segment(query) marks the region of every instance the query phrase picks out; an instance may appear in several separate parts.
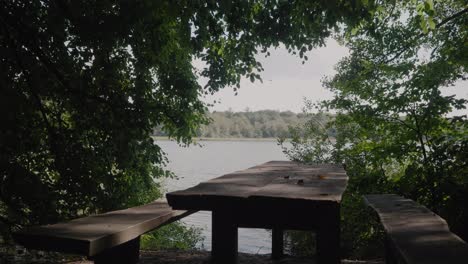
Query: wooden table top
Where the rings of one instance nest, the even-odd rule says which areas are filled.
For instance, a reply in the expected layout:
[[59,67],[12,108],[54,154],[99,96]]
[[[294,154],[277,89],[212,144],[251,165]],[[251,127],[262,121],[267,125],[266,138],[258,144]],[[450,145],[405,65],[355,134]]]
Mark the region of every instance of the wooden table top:
[[169,205],[176,209],[203,210],[212,210],[216,207],[237,204],[254,204],[259,201],[266,202],[279,200],[289,202],[311,202],[325,204],[330,203],[339,204],[348,182],[348,178],[344,169],[341,165],[330,164],[306,165],[289,161],[272,161],[243,170],[231,173],[199,184],[191,188],[184,190],[172,192],[166,195]]

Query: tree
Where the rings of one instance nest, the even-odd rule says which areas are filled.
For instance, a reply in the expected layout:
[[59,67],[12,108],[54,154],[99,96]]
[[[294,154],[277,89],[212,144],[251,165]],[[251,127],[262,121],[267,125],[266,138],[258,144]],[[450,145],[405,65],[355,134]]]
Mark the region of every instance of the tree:
[[[201,95],[215,92],[226,86],[238,86],[242,75],[254,81],[260,79],[261,64],[254,57],[258,51],[268,54],[268,47],[283,44],[292,52],[307,60],[304,52],[324,43],[324,39],[341,23],[354,26],[359,21],[370,16],[369,10],[376,8],[371,1],[302,1],[132,1],[90,1],[50,0],[46,1],[2,1],[0,10],[0,107],[2,111],[0,139],[0,220],[2,233],[7,239],[10,229],[22,225],[50,223],[91,212],[108,210],[146,202],[160,195],[154,179],[170,175],[162,169],[165,159],[164,153],[150,138],[153,127],[161,126],[167,134],[181,142],[188,144],[200,125],[207,122],[204,103],[200,99]],[[200,70],[194,68],[191,63],[197,59],[205,62],[207,66]],[[198,76],[208,78],[207,86],[201,87],[197,81]]]
[[[355,249],[359,248],[359,243],[369,238],[370,230],[358,225],[364,217],[364,210],[356,205],[362,194],[380,192],[395,192],[419,201],[447,219],[452,229],[466,239],[468,235],[466,224],[468,213],[466,202],[468,187],[466,176],[468,169],[467,159],[468,123],[466,116],[449,116],[452,110],[465,108],[467,100],[443,95],[442,90],[458,81],[466,81],[468,61],[468,27],[468,9],[465,1],[452,0],[448,1],[398,1],[385,3],[377,9],[372,21],[365,21],[352,30],[344,32],[341,39],[352,52],[338,64],[336,75],[324,80],[324,84],[334,92],[334,98],[321,104],[324,109],[337,112],[336,118],[329,126],[336,128],[337,140],[333,146],[334,162],[345,162],[350,180],[343,209],[345,218],[345,238]],[[306,156],[317,149],[314,145],[308,144],[312,149],[302,154],[300,149],[292,154]],[[305,133],[317,134],[314,130],[304,127]],[[314,142],[320,146],[323,140]]]
[[[447,145],[440,142],[455,142],[467,140],[466,117],[447,117],[452,110],[466,108],[467,100],[443,95],[441,90],[457,81],[466,79],[468,62],[466,41],[468,37],[468,10],[465,1],[452,0],[436,2],[428,1],[415,6],[404,3],[391,4],[384,8],[373,22],[363,25],[349,37],[348,45],[352,51],[351,56],[343,60],[337,67],[338,73],[324,83],[337,94],[327,105],[352,118],[352,122],[357,124],[353,141],[349,143],[365,152],[370,152],[374,156],[376,168],[381,167],[383,177],[394,178],[393,169],[385,170],[386,166],[398,165],[405,177],[401,178],[401,182],[411,179],[403,191],[439,212],[450,195],[443,190],[441,184],[454,175],[460,173],[459,168],[449,171],[434,157],[435,153],[446,152]],[[445,156],[446,162],[466,166],[466,163],[458,164],[458,160]]]

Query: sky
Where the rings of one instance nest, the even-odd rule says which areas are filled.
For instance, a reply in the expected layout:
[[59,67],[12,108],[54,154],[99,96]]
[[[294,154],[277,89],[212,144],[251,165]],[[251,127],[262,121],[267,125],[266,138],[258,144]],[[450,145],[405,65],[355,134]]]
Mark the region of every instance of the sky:
[[[304,65],[298,55],[290,55],[285,48],[270,49],[271,56],[265,58],[263,54],[258,54],[258,60],[262,63],[264,70],[261,74],[264,83],[257,81],[252,83],[247,79],[243,78],[241,81],[241,87],[238,91],[237,97],[232,88],[227,87],[213,95],[205,97],[204,101],[208,103],[219,102],[210,107],[210,111],[224,111],[228,110],[237,111],[244,111],[248,109],[252,111],[268,109],[274,110],[285,111],[301,112],[304,105],[304,98],[314,101],[318,101],[332,98],[332,93],[322,86],[321,80],[326,76],[331,76],[335,73],[334,66],[343,57],[349,54],[348,48],[339,45],[335,40],[329,39],[326,43],[325,47],[314,49],[307,54],[309,59]],[[453,87],[443,88],[443,94],[448,95],[454,94],[458,97],[468,98],[468,82],[459,82]],[[468,114],[468,110],[465,109],[452,114]]]

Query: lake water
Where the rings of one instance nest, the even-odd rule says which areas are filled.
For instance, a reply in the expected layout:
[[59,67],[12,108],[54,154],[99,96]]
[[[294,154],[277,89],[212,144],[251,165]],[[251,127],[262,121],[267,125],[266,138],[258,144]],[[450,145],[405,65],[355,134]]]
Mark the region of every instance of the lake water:
[[[286,156],[282,153],[281,149],[275,141],[201,141],[202,147],[195,146],[183,147],[172,141],[161,140],[156,143],[167,153],[170,162],[167,168],[175,173],[180,179],[174,180],[169,179],[164,182],[164,188],[168,191],[172,191],[184,189],[191,187],[201,182],[232,172],[248,168],[272,160],[287,160]],[[239,228],[239,252],[264,254],[271,253],[271,233],[263,229],[251,229]],[[201,211],[181,220],[187,224],[202,229],[203,242],[199,246],[207,250],[211,250],[211,212],[207,211]]]

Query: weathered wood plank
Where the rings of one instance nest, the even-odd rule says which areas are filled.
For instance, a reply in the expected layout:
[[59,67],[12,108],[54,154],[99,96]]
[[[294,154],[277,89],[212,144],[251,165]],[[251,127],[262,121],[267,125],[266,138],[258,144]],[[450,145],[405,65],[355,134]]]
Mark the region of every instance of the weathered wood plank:
[[64,223],[27,228],[14,234],[14,238],[16,242],[28,248],[52,251],[56,251],[91,256],[98,254],[104,250],[111,248],[137,238],[141,235],[160,226],[179,219],[193,213],[193,211],[179,211],[173,210],[164,202],[155,202],[146,205],[77,219]]
[[266,197],[289,199],[297,199],[319,201],[326,200],[339,202],[347,185],[348,179],[344,171],[342,173],[326,172],[320,171],[322,172],[309,175],[294,175],[287,178],[277,178],[265,186],[257,190],[250,196],[251,198]]
[[367,195],[364,197],[368,205],[376,211],[387,234],[390,248],[395,250],[400,261],[410,264],[449,264],[468,263],[468,244],[459,237],[451,232],[445,220],[425,207],[413,201],[394,194],[385,194],[383,195]]

